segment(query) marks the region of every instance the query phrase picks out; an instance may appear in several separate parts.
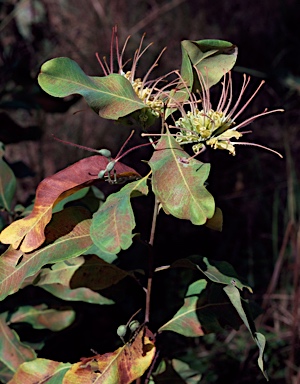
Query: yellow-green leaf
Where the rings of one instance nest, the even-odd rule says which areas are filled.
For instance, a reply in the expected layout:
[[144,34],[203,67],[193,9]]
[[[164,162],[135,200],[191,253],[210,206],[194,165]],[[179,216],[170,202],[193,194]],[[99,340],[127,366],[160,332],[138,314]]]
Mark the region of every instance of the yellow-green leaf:
[[12,379],[8,384],[61,384],[64,376],[71,366],[71,364],[58,362],[40,358],[35,359],[35,360],[21,364]]

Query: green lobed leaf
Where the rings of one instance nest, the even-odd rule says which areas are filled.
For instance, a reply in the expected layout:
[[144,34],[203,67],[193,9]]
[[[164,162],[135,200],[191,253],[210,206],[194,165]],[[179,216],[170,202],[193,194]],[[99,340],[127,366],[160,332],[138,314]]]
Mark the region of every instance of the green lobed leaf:
[[86,209],[70,207],[54,215],[52,220],[46,228],[46,245],[31,253],[24,253],[11,247],[8,248],[5,253],[0,256],[0,300],[2,300],[7,296],[18,291],[25,279],[36,274],[43,266],[50,263],[54,263],[72,258],[81,254],[85,251],[93,244],[89,233],[90,229],[91,219],[85,219],[91,215]]
[[148,192],[147,177],[130,183],[126,185],[119,191],[110,195],[106,201],[93,216],[90,234],[93,241],[99,249],[112,254],[118,254],[121,249],[125,250],[129,248],[132,243],[132,231],[135,226],[135,221],[133,211],[130,202],[130,198],[144,194],[145,196]]
[[166,330],[175,332],[188,337],[192,337],[203,336],[204,332],[200,323],[196,312],[197,310],[197,304],[200,293],[206,288],[207,282],[204,278],[191,284],[189,287],[184,300],[184,304],[179,310],[173,317],[173,318],[161,327],[159,328],[158,332],[166,331]]
[[[229,71],[230,71],[236,62],[237,54],[237,47],[228,41],[208,39],[210,40],[201,40],[197,41],[185,40],[181,42],[183,55],[181,73],[188,86],[191,87],[195,80],[193,74],[193,67],[194,65],[203,76],[207,84],[208,88],[219,82],[222,77]],[[196,87],[194,84],[194,88],[201,90],[201,89],[197,83],[197,76],[196,78]]]
[[145,105],[142,101],[136,94],[131,84],[124,76],[117,74],[113,74],[103,77],[91,77],[87,76],[76,62],[66,57],[60,57],[48,61],[42,65],[40,73],[38,77],[38,81],[41,88],[49,94],[56,97],[65,97],[74,94],[79,94],[83,96],[91,108],[103,118],[116,120],[121,117],[125,116],[135,111],[145,107]]
[[70,363],[62,363],[40,358],[35,359],[35,360],[21,364],[12,379],[8,384],[34,384],[32,383],[41,384],[62,384],[63,378],[68,370],[70,369],[71,365]]
[[47,305],[43,304],[37,306],[23,306],[18,309],[10,318],[10,323],[14,323],[23,322],[29,323],[33,328],[38,329],[49,329],[53,331],[59,331],[71,325],[75,319],[75,312],[72,310],[64,310],[60,311],[53,309],[48,309]]
[[190,157],[187,153],[182,150],[180,146],[170,134],[161,138],[149,163],[153,173],[152,180],[152,185],[153,191],[167,214],[171,214],[177,218],[190,220],[194,225],[201,225],[206,223],[207,219],[213,217],[215,210],[215,205],[213,197],[207,190],[204,184],[209,174],[210,168],[210,164],[205,164],[195,159],[191,159],[188,164],[184,160]]
[[255,332],[255,325],[252,319],[246,315],[245,311],[243,307],[240,292],[233,283],[223,288],[225,292],[229,298],[233,306],[234,306],[242,320],[248,329],[254,340],[257,344],[259,349],[259,354],[258,363],[259,367],[267,380],[269,379],[266,372],[264,369],[263,354],[266,342],[265,338],[262,334]]
[[10,371],[15,372],[22,363],[28,361],[35,359],[36,355],[34,351],[29,347],[21,342],[16,332],[14,331],[6,324],[7,312],[0,314],[0,361],[5,364]]
[[214,261],[212,265],[208,259],[204,256],[203,261],[205,265],[205,268],[200,266],[201,265],[196,265],[198,269],[208,277],[211,281],[227,285],[231,285],[232,284],[241,290],[246,287],[252,294],[252,289],[248,286],[243,284],[239,279],[237,274],[234,269],[229,263],[222,261]]
[[16,188],[16,180],[15,176],[13,172],[7,163],[3,160],[4,152],[4,146],[0,141],[0,208],[3,208],[10,213],[12,201],[14,197]]

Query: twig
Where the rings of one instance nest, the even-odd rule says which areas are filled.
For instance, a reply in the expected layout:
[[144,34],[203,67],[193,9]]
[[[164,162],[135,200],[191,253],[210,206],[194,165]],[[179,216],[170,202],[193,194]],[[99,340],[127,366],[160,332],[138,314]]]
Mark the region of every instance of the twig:
[[152,248],[154,243],[154,239],[156,226],[157,216],[158,215],[159,203],[157,197],[155,197],[154,209],[153,214],[152,224],[150,237],[149,244],[149,272],[147,284],[146,304],[145,311],[145,323],[149,323],[150,311],[150,302],[152,285],[153,273],[153,252]]
[[153,360],[150,367],[145,380],[145,384],[147,384],[149,382],[151,374],[154,368],[154,366],[159,356],[160,352],[161,351],[157,351]]
[[161,13],[167,12],[176,7],[182,3],[186,1],[187,0],[174,0],[167,3],[160,7],[156,8],[143,19],[130,29],[128,33],[131,35],[133,35],[142,29],[144,29],[146,25],[150,24],[153,21],[158,17],[163,14]]
[[293,221],[289,221],[285,232],[284,237],[279,254],[279,256],[276,262],[272,277],[268,286],[268,288],[265,295],[263,300],[262,307],[264,310],[268,306],[270,299],[271,294],[272,294],[276,287],[282,267],[286,248],[287,248],[288,242],[291,236],[294,225]]

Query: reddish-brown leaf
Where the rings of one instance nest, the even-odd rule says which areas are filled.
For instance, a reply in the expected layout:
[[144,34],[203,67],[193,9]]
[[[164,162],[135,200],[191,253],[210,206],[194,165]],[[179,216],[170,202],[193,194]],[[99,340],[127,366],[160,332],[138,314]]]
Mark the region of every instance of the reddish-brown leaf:
[[156,150],[149,162],[151,168],[153,173],[152,178],[152,185],[153,191],[161,204],[163,209],[167,214],[171,214],[177,218],[189,220],[196,225],[201,225],[205,224],[207,220],[213,216],[215,209],[214,197],[208,192],[205,185],[210,169],[210,164],[205,164],[195,159],[190,159],[190,157],[180,146],[171,135],[162,137],[156,146]]
[[16,332],[9,328],[5,320],[7,312],[0,315],[0,333],[1,337],[0,350],[0,359],[12,372],[16,371],[20,364],[26,361],[32,360],[36,358],[35,352],[28,346],[24,344],[20,341],[19,337]]
[[155,353],[155,346],[153,340],[153,334],[146,328],[141,330],[133,341],[127,343],[122,347],[111,353],[107,353],[103,355],[97,355],[90,358],[81,359],[82,361],[73,365],[71,369],[66,374],[63,380],[63,384],[85,384],[89,383],[100,384],[124,384],[131,383],[136,379],[142,376],[153,360]]
[[[87,182],[97,179],[99,171],[105,170],[109,160],[103,156],[98,155],[83,159],[55,174],[43,180],[39,185],[36,192],[36,197],[34,207],[32,211],[28,216],[13,223],[2,231],[0,235],[0,241],[5,244],[11,244],[16,250],[19,246],[22,252],[30,252],[42,245],[45,239],[44,229],[51,219],[53,207],[63,193],[63,198],[68,191],[76,191],[80,186],[84,187]],[[115,169],[118,174],[130,172],[136,173],[133,169],[121,163],[117,162],[115,165]]]

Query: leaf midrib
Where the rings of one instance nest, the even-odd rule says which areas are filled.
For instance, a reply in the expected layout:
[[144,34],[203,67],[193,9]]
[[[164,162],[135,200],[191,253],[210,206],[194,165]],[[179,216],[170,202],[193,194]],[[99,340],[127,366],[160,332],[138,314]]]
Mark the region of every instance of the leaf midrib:
[[[97,88],[95,83],[95,87],[92,87],[75,81],[70,79],[68,79],[61,77],[52,75],[42,72],[39,75],[49,77],[58,80],[62,80],[62,81],[74,84],[77,86],[85,88],[88,90],[93,90],[94,92],[98,92],[102,94],[113,96],[123,100],[130,101],[142,106],[145,106],[141,99],[138,100],[119,95],[111,92],[106,92]],[[93,82],[93,78],[88,76],[87,77]]]

